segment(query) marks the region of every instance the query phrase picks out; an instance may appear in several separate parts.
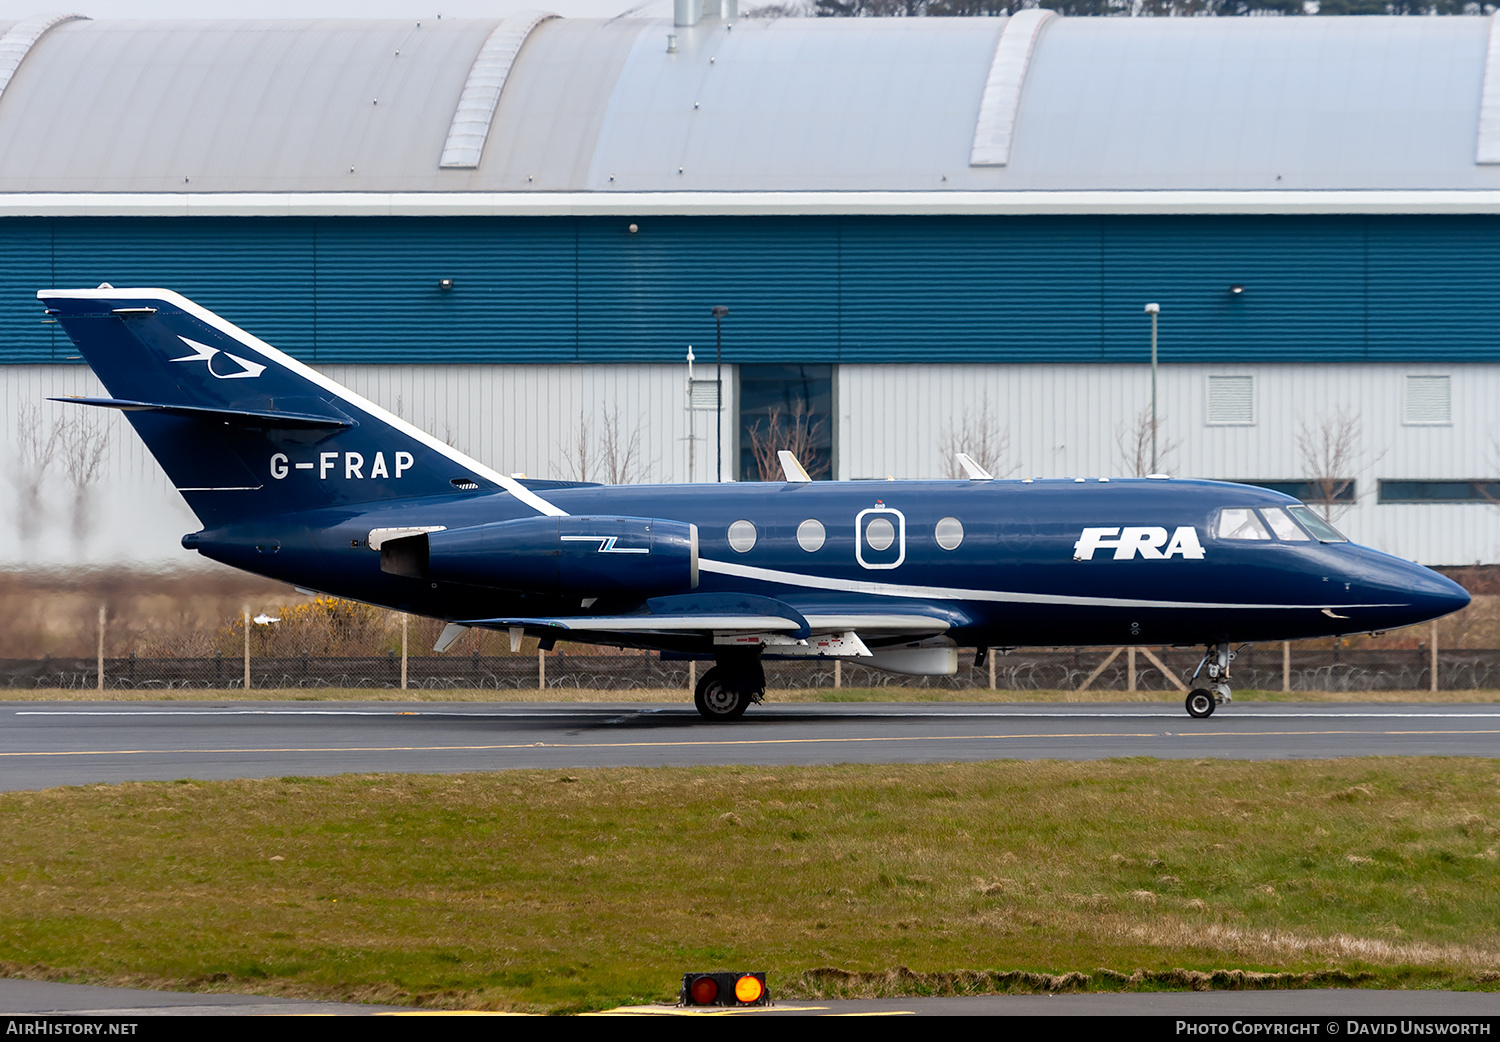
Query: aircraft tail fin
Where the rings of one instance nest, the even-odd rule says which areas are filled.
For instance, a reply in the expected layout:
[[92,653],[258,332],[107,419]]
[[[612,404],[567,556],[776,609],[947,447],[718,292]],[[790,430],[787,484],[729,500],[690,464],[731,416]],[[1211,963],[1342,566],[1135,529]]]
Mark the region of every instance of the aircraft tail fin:
[[70,399],[81,404],[121,409],[201,521],[208,525],[275,513],[428,495],[508,491],[543,514],[562,513],[519,482],[488,468],[182,296],[164,289],[117,289],[107,286],[83,290],[42,290],[37,293],[108,390],[111,397]]

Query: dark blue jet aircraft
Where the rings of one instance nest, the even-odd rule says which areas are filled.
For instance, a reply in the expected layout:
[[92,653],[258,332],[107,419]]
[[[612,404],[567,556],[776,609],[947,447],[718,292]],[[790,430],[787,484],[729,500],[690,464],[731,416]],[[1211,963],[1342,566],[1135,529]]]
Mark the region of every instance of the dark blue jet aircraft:
[[1384,630],[1430,620],[1468,604],[1462,588],[1426,568],[1353,544],[1296,500],[1263,489],[1219,482],[1157,478],[992,480],[968,460],[972,481],[811,482],[789,457],[786,483],[614,486],[517,479],[489,469],[174,292],[104,287],[38,293],[113,397],[60,399],[122,410],[203,524],[182,545],[217,561],[300,586],[448,621],[439,651],[472,626],[509,631],[513,648],[528,634],[549,647],[559,639],[715,657],[696,689],[696,707],[709,719],[735,719],[764,694],[763,657],[846,657],[897,672],[943,676],[956,670],[958,648],[1102,645],[1202,645],[1207,649],[1186,704],[1190,716],[1206,717],[1230,697],[1231,644]]

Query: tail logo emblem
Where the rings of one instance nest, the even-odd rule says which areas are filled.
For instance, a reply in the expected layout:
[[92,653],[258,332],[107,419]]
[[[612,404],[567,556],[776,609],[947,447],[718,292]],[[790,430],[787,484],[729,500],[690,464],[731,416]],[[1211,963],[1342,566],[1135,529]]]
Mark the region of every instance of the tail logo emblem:
[[[266,369],[265,365],[252,362],[214,347],[203,344],[185,337],[178,336],[184,343],[195,350],[194,354],[169,360],[173,362],[186,362],[203,361],[211,375],[218,379],[237,379],[257,377]],[[239,372],[221,373],[215,370],[213,359],[221,353],[241,368]]]

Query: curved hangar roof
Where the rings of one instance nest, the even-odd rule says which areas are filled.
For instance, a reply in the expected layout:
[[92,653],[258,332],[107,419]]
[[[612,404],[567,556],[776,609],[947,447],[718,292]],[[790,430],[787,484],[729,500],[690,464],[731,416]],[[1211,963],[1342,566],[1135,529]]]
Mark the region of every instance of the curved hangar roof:
[[1500,189],[1500,39],[1491,17],[1413,17],[1144,19],[1066,18],[1031,10],[1008,19],[707,19],[693,28],[658,20],[576,20],[525,14],[504,20],[185,22],[37,18],[0,25],[0,193],[163,193],[190,198],[230,193],[502,193],[512,198],[562,192],[602,201],[647,193],[702,193],[920,193],[928,199],[1050,192],[1464,192]]

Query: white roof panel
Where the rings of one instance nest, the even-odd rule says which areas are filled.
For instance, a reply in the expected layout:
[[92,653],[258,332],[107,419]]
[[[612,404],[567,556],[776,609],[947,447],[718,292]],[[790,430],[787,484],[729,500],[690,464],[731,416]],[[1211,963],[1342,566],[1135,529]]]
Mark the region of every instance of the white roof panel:
[[1491,19],[1480,17],[1305,18],[1052,18],[1037,36],[1017,90],[1004,75],[1005,105],[1015,104],[1005,166],[970,166],[982,104],[1005,19],[714,19],[686,29],[656,19],[550,19],[532,29],[513,60],[477,168],[443,170],[439,164],[464,84],[498,20],[380,21],[70,21],[39,37],[0,98],[0,193],[609,193],[1410,190],[1500,190],[1500,166],[1475,163]]

